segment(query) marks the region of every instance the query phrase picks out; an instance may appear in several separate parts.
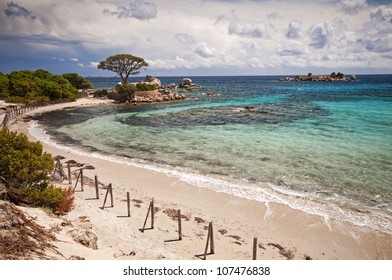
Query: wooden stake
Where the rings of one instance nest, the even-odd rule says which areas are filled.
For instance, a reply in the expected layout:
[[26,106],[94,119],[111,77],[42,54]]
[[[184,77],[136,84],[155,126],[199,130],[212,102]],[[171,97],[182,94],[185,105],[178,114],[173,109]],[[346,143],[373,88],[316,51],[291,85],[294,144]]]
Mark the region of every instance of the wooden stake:
[[107,188],[107,189],[104,200],[103,204],[102,209],[104,209],[109,192],[111,195],[111,200],[112,202],[111,207],[114,207],[113,204],[112,186],[112,184],[110,183]]
[[72,185],[71,172],[71,168],[70,163],[67,163],[68,173],[69,184]]
[[130,195],[128,191],[127,193],[127,205],[128,217],[130,217]]
[[182,231],[181,216],[181,211],[182,210],[178,209],[178,230],[179,240],[182,240]]
[[84,187],[83,171],[83,169],[80,170],[81,184],[81,191],[84,191],[83,187]]
[[95,185],[96,195],[96,199],[99,199],[99,195],[98,180],[97,175],[95,175]]
[[78,174],[76,182],[73,190],[75,191],[78,183],[79,181],[79,180],[81,173],[81,169],[79,173],[80,174]]
[[147,214],[145,219],[144,224],[142,229],[139,230],[142,232],[144,232],[145,228],[150,212],[151,212],[151,229],[154,229],[154,198],[150,203]]
[[254,237],[253,242],[253,260],[257,260],[257,239],[258,238]]
[[211,254],[215,254],[215,249],[214,238],[213,229],[213,225],[211,221],[210,223],[210,228],[211,228],[210,232],[211,244],[211,248],[210,252]]
[[111,198],[111,207],[114,207],[113,200],[113,190],[112,185],[110,182],[109,186]]
[[154,222],[155,214],[154,203],[154,199],[153,197],[151,204],[151,228],[154,229]]
[[208,231],[208,235],[205,249],[204,256],[204,260],[206,260],[207,253],[208,249],[209,246],[210,248],[210,254],[214,254],[215,252],[214,240],[213,235],[213,225],[211,221],[209,224]]

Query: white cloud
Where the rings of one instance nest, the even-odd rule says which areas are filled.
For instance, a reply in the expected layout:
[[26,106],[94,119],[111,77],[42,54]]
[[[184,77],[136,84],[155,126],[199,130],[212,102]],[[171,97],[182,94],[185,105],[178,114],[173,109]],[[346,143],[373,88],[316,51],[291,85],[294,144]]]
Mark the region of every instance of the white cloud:
[[[92,75],[106,75],[96,69],[99,61],[117,53],[129,53],[145,58],[150,64],[146,71],[156,71],[167,68],[167,73],[181,73],[181,69],[210,69],[217,74],[228,69],[234,73],[239,69],[245,74],[247,70],[256,72],[258,67],[287,73],[284,69],[288,67],[334,67],[339,64],[343,67],[387,67],[392,72],[392,59],[390,54],[392,50],[392,3],[382,6],[372,2],[342,0],[292,1],[285,0],[271,1],[240,0],[216,1],[189,0],[185,1],[159,0],[79,0],[57,1],[53,6],[53,0],[31,1],[27,0],[0,1],[0,51],[1,71],[5,72],[14,67],[15,61],[28,60],[33,57],[55,69],[64,67]],[[39,68],[37,63],[23,67]]]
[[241,22],[237,20],[235,20],[230,22],[228,29],[229,34],[233,34],[246,37],[258,38],[262,38],[267,36],[267,32],[265,24],[261,22],[257,23],[251,23]]
[[339,6],[342,11],[347,14],[351,15],[355,15],[357,14],[367,6],[366,1],[367,0],[340,0],[339,2]]
[[84,64],[82,63],[78,63],[78,66],[83,67],[84,67]]
[[95,61],[91,62],[90,62],[89,66],[95,68],[97,68],[99,64],[99,62],[93,62]]
[[135,0],[129,4],[129,7],[123,6],[118,7],[116,11],[112,11],[109,9],[104,9],[103,12],[110,15],[115,15],[119,18],[134,18],[140,20],[149,20],[157,17],[157,9],[155,4],[150,2],[146,2],[142,0]]
[[310,46],[320,49],[325,47],[329,41],[331,36],[332,36],[333,29],[331,25],[327,22],[322,22],[324,23],[318,23],[311,26],[308,32],[311,42],[310,41]]
[[196,53],[202,57],[206,58],[213,57],[216,53],[217,52],[216,49],[210,48],[208,46],[205,42],[198,43],[195,49],[195,53]]
[[301,22],[294,20],[289,23],[289,25],[288,30],[286,34],[286,37],[292,39],[299,39],[300,37],[301,29],[302,27]]
[[177,33],[176,35],[175,33],[175,38],[180,42],[184,44],[191,44],[195,43],[195,41],[191,35],[184,33]]

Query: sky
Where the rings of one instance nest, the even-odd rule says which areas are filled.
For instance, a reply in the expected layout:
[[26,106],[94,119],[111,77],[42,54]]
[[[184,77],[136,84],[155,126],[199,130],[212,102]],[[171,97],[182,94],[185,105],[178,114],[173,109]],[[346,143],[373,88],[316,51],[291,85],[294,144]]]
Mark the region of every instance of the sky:
[[98,63],[112,55],[126,53],[144,58],[150,65],[141,71],[141,75],[165,76],[230,75],[264,75],[327,74],[340,71],[346,74],[392,74],[392,0],[303,0],[299,1],[277,0],[85,0],[18,0],[8,1],[0,0],[0,72],[7,73],[15,70],[34,69],[44,69],[57,74],[72,72],[85,76],[116,76],[113,72],[97,69]]

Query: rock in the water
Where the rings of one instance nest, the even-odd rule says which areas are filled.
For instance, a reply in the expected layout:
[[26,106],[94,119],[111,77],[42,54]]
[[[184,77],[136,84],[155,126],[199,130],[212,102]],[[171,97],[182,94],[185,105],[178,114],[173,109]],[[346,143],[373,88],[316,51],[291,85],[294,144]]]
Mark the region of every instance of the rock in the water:
[[143,83],[152,85],[156,88],[162,87],[161,86],[161,81],[155,77],[147,75],[144,80]]

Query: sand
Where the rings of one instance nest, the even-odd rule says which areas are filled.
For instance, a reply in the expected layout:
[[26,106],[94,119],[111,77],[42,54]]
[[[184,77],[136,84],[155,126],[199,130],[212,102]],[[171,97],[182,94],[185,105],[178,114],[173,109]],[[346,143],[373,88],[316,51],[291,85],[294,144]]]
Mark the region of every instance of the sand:
[[[73,211],[63,216],[48,215],[46,210],[20,207],[25,212],[36,219],[38,223],[54,231],[59,241],[55,243],[62,255],[53,256],[60,259],[71,259],[80,258],[90,260],[130,259],[145,260],[170,259],[181,260],[201,259],[205,250],[209,223],[212,221],[215,253],[207,255],[207,259],[227,260],[252,260],[252,249],[254,238],[257,237],[257,259],[273,260],[290,259],[324,259],[328,260],[343,259],[359,260],[364,259],[392,259],[392,236],[366,227],[355,226],[349,223],[306,213],[275,202],[262,203],[199,187],[187,183],[174,176],[126,164],[74,153],[69,149],[62,149],[43,142],[44,150],[55,156],[60,155],[65,157],[65,161],[71,159],[94,166],[96,170],[84,170],[86,181],[82,192],[79,183],[75,190],[75,205]],[[39,114],[49,110],[57,110],[72,106],[85,106],[108,103],[108,100],[96,100],[91,98],[37,109],[27,114]],[[155,210],[154,228],[141,232],[151,200],[154,199]],[[32,140],[38,141],[28,133],[28,124],[20,119],[9,126],[13,130],[24,131]],[[101,210],[106,192],[106,187],[110,182],[113,187],[113,208],[108,197],[105,208]],[[178,221],[172,216],[179,208],[182,212],[182,241],[178,240]],[[100,199],[96,199],[93,180],[96,174],[100,183],[99,191]],[[131,200],[130,217],[127,216],[126,193],[129,192]],[[56,184],[65,187],[69,186],[68,179]],[[150,228],[151,222],[148,218],[146,227]],[[74,176],[72,187],[76,181]]]

